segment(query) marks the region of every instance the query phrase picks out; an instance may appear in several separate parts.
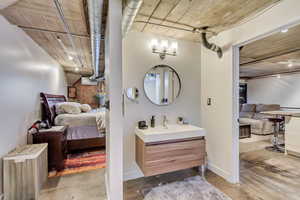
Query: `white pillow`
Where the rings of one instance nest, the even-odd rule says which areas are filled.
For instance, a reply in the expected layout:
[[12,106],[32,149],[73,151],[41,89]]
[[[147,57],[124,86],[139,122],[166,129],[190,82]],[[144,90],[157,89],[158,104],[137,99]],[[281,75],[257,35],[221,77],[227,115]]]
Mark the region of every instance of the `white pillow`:
[[92,109],[90,105],[88,104],[81,104],[80,107],[82,112],[90,112]]
[[57,115],[58,114],[63,114],[65,113],[70,114],[77,114],[81,113],[80,104],[75,102],[64,102],[60,103],[57,103],[55,106]]

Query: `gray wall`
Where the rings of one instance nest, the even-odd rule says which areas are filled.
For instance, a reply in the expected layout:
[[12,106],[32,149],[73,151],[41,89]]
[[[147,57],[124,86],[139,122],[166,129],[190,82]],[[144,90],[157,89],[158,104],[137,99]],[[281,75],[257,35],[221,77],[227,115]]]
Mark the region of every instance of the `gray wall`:
[[[195,43],[184,41],[178,41],[178,55],[174,57],[172,56],[168,56],[162,61],[157,54],[153,54],[149,44],[153,38],[161,39],[157,37],[158,36],[143,33],[131,32],[125,37],[123,44],[123,84],[124,88],[136,87],[139,89],[140,93],[139,103],[134,103],[125,98],[125,113],[124,136],[124,168],[125,179],[129,179],[138,177],[142,175],[139,171],[135,163],[135,137],[134,130],[139,120],[148,120],[148,124],[151,115],[156,115],[156,124],[161,124],[162,119],[162,115],[166,115],[170,121],[169,123],[175,123],[178,116],[186,117],[192,124],[201,126],[200,121],[201,98],[200,95],[200,78],[201,74],[200,63],[200,59],[201,47],[199,43]],[[146,97],[144,93],[143,84],[144,74],[154,66],[159,64],[166,64],[172,66],[178,73],[182,82],[182,91],[179,98],[171,105],[167,106],[157,106],[151,103]]]
[[274,77],[269,77],[265,78],[248,80],[248,102],[251,103],[277,104],[279,104],[283,107],[300,107],[300,74],[292,74],[288,75],[281,75],[281,79]]
[[[0,101],[0,126],[1,130],[0,151],[0,158],[10,151],[17,147],[18,145],[25,144],[27,140],[26,134],[28,128],[35,120],[39,119],[40,113],[39,92],[45,92],[57,94],[66,94],[66,84],[63,70],[57,62],[56,62],[21,30],[15,26],[10,25],[1,15],[0,17],[0,81],[0,92],[1,96]],[[0,175],[0,195],[2,192],[2,178]]]

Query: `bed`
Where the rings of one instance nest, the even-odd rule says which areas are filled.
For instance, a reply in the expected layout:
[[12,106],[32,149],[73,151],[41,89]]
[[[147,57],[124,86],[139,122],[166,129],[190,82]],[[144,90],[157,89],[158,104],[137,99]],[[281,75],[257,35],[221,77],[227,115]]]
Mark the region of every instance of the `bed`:
[[105,108],[101,109],[93,110],[87,113],[73,114],[61,114],[57,115],[55,109],[55,104],[68,101],[64,95],[57,95],[41,93],[42,109],[42,116],[43,120],[48,120],[52,126],[68,126],[67,145],[68,151],[72,151],[92,148],[99,147],[105,147]]

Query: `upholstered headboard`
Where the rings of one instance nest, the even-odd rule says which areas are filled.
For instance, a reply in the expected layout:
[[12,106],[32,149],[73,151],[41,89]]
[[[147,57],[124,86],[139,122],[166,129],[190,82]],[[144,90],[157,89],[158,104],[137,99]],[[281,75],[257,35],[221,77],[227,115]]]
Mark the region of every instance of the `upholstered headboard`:
[[51,125],[54,125],[54,120],[56,116],[55,108],[55,104],[61,102],[66,102],[67,99],[66,98],[64,95],[57,95],[42,93],[40,93],[41,100],[42,104],[43,112],[42,111],[43,120],[48,120]]

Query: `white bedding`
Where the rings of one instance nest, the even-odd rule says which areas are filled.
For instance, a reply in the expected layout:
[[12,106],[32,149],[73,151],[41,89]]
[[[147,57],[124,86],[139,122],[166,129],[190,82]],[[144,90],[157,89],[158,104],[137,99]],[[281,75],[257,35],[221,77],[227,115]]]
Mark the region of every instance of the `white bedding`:
[[73,114],[59,114],[55,119],[55,125],[57,126],[68,125],[69,127],[88,126],[97,126],[99,132],[101,131],[102,133],[105,129],[105,109],[99,109],[99,110],[87,113]]

